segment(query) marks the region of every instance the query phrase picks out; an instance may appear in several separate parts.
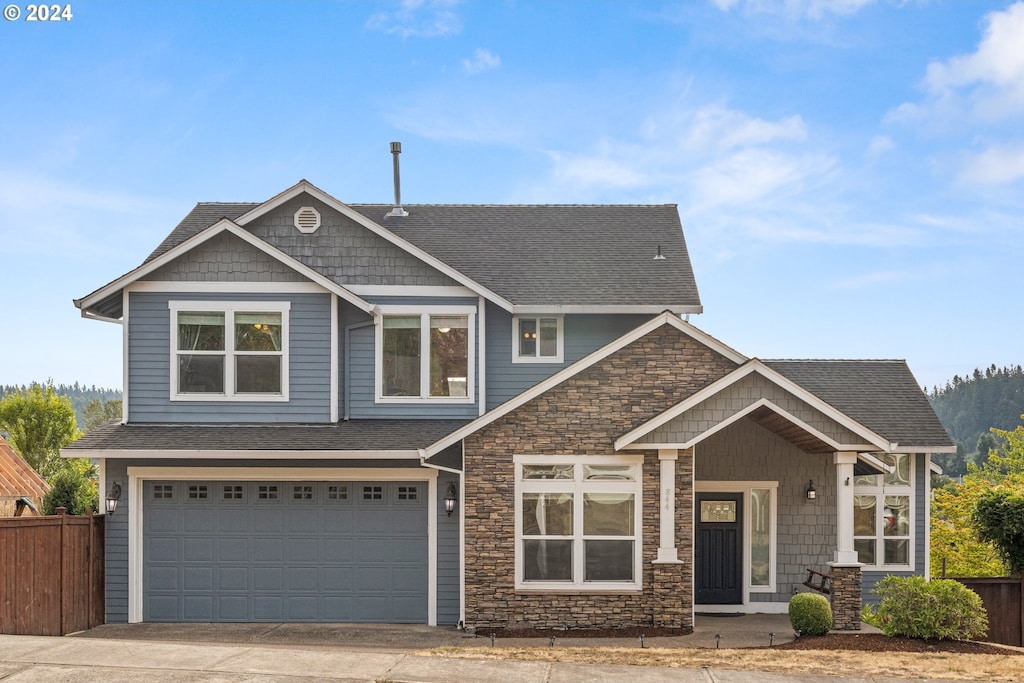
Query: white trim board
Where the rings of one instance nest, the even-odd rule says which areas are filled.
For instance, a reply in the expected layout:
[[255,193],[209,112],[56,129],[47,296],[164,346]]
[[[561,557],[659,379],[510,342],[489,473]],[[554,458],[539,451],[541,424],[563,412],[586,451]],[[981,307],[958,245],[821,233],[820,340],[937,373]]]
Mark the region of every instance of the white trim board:
[[184,450],[157,449],[137,450],[133,449],[113,450],[103,448],[91,449],[70,449],[66,448],[61,450],[61,457],[70,458],[145,459],[197,459],[201,460],[232,459],[271,460],[275,459],[342,460],[376,459],[383,460],[420,460],[419,450],[252,450],[232,449],[218,450],[206,449]]

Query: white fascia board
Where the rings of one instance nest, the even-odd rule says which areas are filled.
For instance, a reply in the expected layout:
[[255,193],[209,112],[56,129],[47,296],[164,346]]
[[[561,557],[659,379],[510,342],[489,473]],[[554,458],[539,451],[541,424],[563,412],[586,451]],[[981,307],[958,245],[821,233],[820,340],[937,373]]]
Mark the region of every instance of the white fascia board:
[[512,308],[512,313],[517,315],[524,314],[658,314],[668,311],[677,315],[699,314],[703,312],[702,306],[662,305],[549,305],[515,304]]
[[956,446],[907,446],[896,444],[893,452],[902,453],[918,453],[941,454],[950,454],[958,452]]
[[511,302],[452,268],[435,257],[392,232],[305,180],[298,183],[239,217],[235,222],[239,225],[245,225],[299,195],[303,193],[307,193],[362,226],[468,288],[478,295],[483,296],[508,311],[513,311]]
[[929,460],[929,465],[930,471],[936,474],[941,475],[943,474],[943,470],[941,466],[934,462]]
[[[756,372],[783,389],[791,393],[812,407],[851,431],[867,440],[867,444],[886,452],[895,452],[896,445],[837,410],[817,397],[770,368],[757,358],[753,358],[737,370],[709,385],[689,398],[676,405],[616,440],[615,447],[620,450],[637,441],[643,436],[682,414],[696,405],[752,373]],[[831,444],[832,440],[824,440]]]
[[[895,467],[894,467],[875,457],[869,453],[863,452],[857,452],[858,459],[875,468],[887,473],[891,473],[895,471]],[[850,450],[845,448],[842,450]]]
[[207,460],[211,459],[290,460],[302,459],[309,460],[352,460],[367,459],[390,460],[420,460],[421,452],[415,449],[405,450],[245,450],[173,449],[122,450],[100,449],[71,449],[65,448],[59,452],[62,458],[147,459]]
[[309,279],[328,291],[333,292],[363,311],[372,313],[376,307],[353,293],[281,251],[256,237],[228,219],[221,220],[172,248],[163,254],[133,270],[105,286],[81,299],[74,301],[77,306],[84,311],[91,306],[114,293],[134,283],[191,250],[224,232],[229,232]]
[[743,363],[747,359],[734,350],[682,320],[672,313],[666,311],[537,384],[423,450],[428,458],[519,407],[630,344],[640,339],[662,326],[668,324],[673,326],[697,341],[721,353],[734,362]]
[[373,297],[378,296],[423,297],[453,297],[480,298],[479,294],[468,288],[460,285],[454,286],[391,285],[351,284],[346,287],[356,295]]

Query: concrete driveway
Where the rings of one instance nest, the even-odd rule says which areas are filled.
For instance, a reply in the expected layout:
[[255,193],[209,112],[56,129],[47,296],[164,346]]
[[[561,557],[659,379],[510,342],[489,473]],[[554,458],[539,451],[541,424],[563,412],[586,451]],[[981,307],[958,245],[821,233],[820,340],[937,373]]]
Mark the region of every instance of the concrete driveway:
[[[443,645],[490,647],[490,638],[468,636],[452,629],[420,626],[309,624],[139,624],[104,626],[67,637],[12,636],[0,635],[0,678],[4,683],[35,681],[184,681],[289,681],[312,680],[391,683],[482,683],[512,681],[516,683],[580,683],[584,682],[677,683],[827,683],[867,683],[869,679],[787,675],[737,671],[442,658],[416,652]],[[701,619],[693,635],[677,638],[651,638],[648,647],[714,647],[717,634],[722,647],[765,646],[770,633],[776,633],[776,643],[793,637],[785,615]],[[563,638],[556,645],[621,645],[640,647],[634,640]],[[547,640],[518,641],[503,639],[498,645],[526,644],[548,646]]]

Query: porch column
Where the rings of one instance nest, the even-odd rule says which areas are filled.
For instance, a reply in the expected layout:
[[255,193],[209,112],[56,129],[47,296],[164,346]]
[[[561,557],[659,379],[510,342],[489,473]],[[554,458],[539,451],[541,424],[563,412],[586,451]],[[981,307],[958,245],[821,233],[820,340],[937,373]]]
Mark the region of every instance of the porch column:
[[837,546],[834,556],[834,562],[844,564],[853,564],[858,563],[858,556],[854,548],[854,522],[853,518],[854,506],[854,466],[857,461],[857,452],[838,452],[833,455],[836,471],[837,493],[836,497],[837,513]]
[[658,453],[660,464],[660,530],[658,555],[653,564],[682,564],[678,557],[678,553],[675,540],[675,496],[676,462],[678,458],[678,451],[674,449],[659,449]]
[[837,507],[837,548],[834,554],[834,561],[829,563],[833,584],[832,604],[835,630],[859,630],[861,622],[862,592],[862,583],[861,564],[858,560],[858,555],[854,549],[854,466],[857,461],[857,452],[838,452],[834,454],[837,489],[836,501]]

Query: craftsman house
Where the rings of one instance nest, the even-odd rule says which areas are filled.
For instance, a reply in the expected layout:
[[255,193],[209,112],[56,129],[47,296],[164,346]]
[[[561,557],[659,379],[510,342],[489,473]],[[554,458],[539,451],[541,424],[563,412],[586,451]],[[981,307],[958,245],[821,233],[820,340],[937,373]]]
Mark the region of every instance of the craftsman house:
[[686,321],[702,310],[676,206],[408,205],[346,204],[304,181],[261,203],[200,203],[139,266],[76,302],[83,315],[123,326],[124,415],[65,448],[66,454],[100,459],[104,490],[120,501],[107,523],[107,621],[278,621],[464,623],[466,627],[691,626],[694,612],[781,612],[812,570],[829,576],[841,626],[853,627],[862,596],[884,574],[926,574],[930,455],[953,447],[904,361],[761,360],[734,350]]

